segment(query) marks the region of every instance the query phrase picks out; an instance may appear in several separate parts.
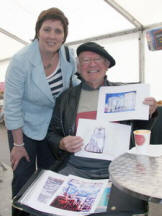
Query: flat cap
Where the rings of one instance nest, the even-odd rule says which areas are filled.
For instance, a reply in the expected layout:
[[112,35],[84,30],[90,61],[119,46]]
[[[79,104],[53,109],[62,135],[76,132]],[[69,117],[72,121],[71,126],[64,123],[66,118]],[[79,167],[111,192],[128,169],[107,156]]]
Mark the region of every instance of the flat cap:
[[88,42],[81,44],[77,49],[77,55],[78,57],[80,53],[84,51],[90,51],[94,52],[107,59],[110,63],[110,64],[109,68],[115,65],[115,59],[103,48],[105,47],[103,47],[98,44],[94,42]]

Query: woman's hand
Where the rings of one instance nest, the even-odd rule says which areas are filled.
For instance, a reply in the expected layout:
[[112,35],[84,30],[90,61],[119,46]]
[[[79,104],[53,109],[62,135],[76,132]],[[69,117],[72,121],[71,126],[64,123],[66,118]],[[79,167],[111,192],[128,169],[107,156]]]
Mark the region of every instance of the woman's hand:
[[83,139],[81,137],[77,136],[68,136],[64,137],[63,139],[61,139],[59,147],[61,147],[59,148],[65,151],[71,152],[72,153],[80,151],[83,145]]
[[24,146],[14,146],[11,151],[10,158],[12,169],[14,170],[16,169],[19,162],[24,156],[25,158],[29,163],[30,159],[29,156]]

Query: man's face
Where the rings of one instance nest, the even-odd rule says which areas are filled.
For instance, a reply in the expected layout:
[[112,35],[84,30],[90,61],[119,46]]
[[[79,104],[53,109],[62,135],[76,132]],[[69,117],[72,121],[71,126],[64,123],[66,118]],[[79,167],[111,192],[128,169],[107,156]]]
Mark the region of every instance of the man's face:
[[81,76],[88,84],[94,88],[98,88],[99,86],[103,84],[105,75],[107,70],[109,66],[109,63],[106,59],[94,52],[88,51],[84,51],[79,54],[78,72],[79,72]]

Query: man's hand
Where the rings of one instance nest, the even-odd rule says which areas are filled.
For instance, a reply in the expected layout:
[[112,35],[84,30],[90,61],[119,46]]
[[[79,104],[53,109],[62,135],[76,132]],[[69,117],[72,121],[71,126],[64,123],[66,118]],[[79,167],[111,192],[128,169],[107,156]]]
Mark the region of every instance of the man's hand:
[[20,160],[24,157],[25,157],[27,161],[31,161],[30,160],[29,156],[24,146],[18,146],[20,147],[14,146],[11,151],[10,158],[12,169],[15,170]]
[[150,116],[156,111],[157,107],[157,101],[154,99],[156,98],[150,97],[146,98],[145,99],[143,102],[144,104],[149,105],[149,112]]
[[63,139],[61,139],[59,147],[61,147],[59,148],[65,151],[71,152],[72,153],[80,151],[83,145],[83,139],[81,137],[77,136],[68,136],[64,137]]

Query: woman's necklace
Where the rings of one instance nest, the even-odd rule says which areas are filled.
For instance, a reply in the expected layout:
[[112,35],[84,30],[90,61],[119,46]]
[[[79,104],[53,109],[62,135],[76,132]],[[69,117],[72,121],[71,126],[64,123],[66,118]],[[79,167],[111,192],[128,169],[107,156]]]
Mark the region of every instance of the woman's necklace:
[[44,65],[44,69],[46,70],[52,67],[52,64],[50,63],[46,65]]
[[[50,63],[44,64],[44,68],[45,70],[51,69],[55,65],[55,61],[57,62],[57,54],[58,54],[58,52],[56,52],[53,56],[52,60],[49,62]],[[54,59],[56,60],[54,61]],[[55,59],[56,58],[56,59]]]

